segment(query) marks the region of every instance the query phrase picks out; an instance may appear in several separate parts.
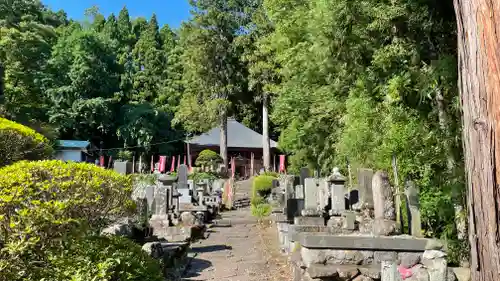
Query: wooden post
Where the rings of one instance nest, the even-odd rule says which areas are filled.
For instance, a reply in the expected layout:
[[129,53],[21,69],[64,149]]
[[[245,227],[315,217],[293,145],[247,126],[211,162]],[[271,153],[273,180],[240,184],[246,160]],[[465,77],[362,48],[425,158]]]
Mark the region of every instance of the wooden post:
[[135,172],[135,154],[133,155],[132,164],[133,164],[132,169],[132,174],[136,173]]
[[254,175],[254,157],[255,157],[253,152],[251,152],[251,156],[250,171],[250,177],[253,177]]

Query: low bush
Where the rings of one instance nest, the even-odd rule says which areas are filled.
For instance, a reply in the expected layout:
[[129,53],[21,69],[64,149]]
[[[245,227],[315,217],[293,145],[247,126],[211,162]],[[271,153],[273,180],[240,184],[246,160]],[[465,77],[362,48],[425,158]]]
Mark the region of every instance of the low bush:
[[117,153],[117,160],[120,161],[132,161],[133,157],[133,153],[130,151],[126,150],[122,150]]
[[4,118],[0,118],[0,167],[8,165],[21,160],[40,160],[49,158],[52,154],[53,150],[48,139],[34,130],[28,127]]
[[213,181],[221,178],[220,177],[220,176],[215,173],[209,172],[196,172],[189,175],[189,179],[191,179],[196,183],[202,180],[209,180]]
[[271,192],[272,186],[272,181],[276,179],[276,177],[265,175],[259,175],[253,179],[253,195],[259,195],[260,197],[264,197],[268,196]]
[[260,204],[256,205],[252,205],[251,208],[251,212],[253,216],[258,218],[261,219],[270,216],[270,215],[272,211],[272,206],[268,204]]
[[[13,275],[6,280],[43,280],[44,272],[52,267],[51,255],[69,255],[70,248],[75,242],[91,234],[99,233],[102,227],[121,217],[131,215],[135,209],[135,205],[130,198],[132,189],[131,178],[96,166],[92,164],[56,161],[57,160],[32,162],[22,161],[0,169],[0,233],[3,246],[0,252],[0,279],[9,274]],[[112,279],[68,279],[66,280],[114,280]],[[101,260],[103,264],[107,262],[111,263],[120,261],[109,261]],[[87,266],[99,267],[89,262]],[[134,279],[113,279],[117,280],[136,280]],[[73,271],[76,277],[79,271]],[[90,243],[82,248],[89,248]],[[59,280],[48,278],[44,280]],[[102,265],[99,270],[104,270]]]
[[261,175],[270,176],[275,178],[279,178],[280,174],[275,172],[267,171],[263,172],[265,173],[259,174]]
[[1,278],[7,278],[12,281],[30,280],[73,281],[86,281],[90,280],[99,281],[115,280],[126,281],[159,281],[164,280],[161,265],[142,250],[140,246],[125,238],[117,237],[96,237],[91,236],[77,239],[69,239],[57,247],[46,249],[45,256],[27,270],[23,266],[23,259],[0,260],[0,266]]
[[222,158],[215,152],[211,150],[206,149],[206,150],[201,151],[197,158],[195,162],[196,166],[205,166],[214,165],[222,162]]
[[135,206],[131,199],[132,185],[130,177],[123,176],[113,171],[104,169],[92,164],[84,163],[65,162],[53,160],[32,162],[22,161],[0,169],[0,227],[3,243],[28,247],[33,246],[33,250],[40,250],[52,243],[58,243],[61,236],[73,234],[79,234],[89,231],[97,231],[111,220],[128,215],[134,210]]

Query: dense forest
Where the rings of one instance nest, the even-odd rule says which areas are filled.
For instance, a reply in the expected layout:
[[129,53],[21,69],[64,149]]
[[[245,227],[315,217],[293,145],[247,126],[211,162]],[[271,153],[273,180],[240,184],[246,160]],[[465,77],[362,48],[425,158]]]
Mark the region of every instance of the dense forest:
[[307,165],[327,175],[335,165],[345,168],[347,159],[352,168],[365,167],[392,171],[392,162],[396,157],[401,185],[407,179],[413,179],[420,187],[424,227],[427,235],[453,239],[457,237],[455,222],[464,204],[464,174],[461,132],[460,105],[457,84],[457,47],[456,22],[452,1],[420,0],[377,1],[371,0],[191,0],[192,18],[175,30],[167,26],[160,27],[155,16],[131,19],[125,6],[117,15],[103,16],[95,6],[86,10],[86,21],[78,22],[68,18],[64,11],[53,12],[37,0],[9,0],[0,2],[0,74],[1,116],[33,127],[50,138],[91,140],[95,144],[103,143],[105,148],[128,148],[142,154],[160,153],[171,154],[182,148],[180,140],[223,123],[230,115],[259,132],[268,132],[272,138],[278,138],[281,149],[288,155],[290,172]]

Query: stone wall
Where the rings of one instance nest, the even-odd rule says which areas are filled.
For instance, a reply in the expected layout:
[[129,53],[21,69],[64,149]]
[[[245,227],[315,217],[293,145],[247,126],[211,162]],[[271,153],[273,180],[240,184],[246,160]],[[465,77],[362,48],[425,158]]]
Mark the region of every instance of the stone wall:
[[[413,235],[402,235],[401,223],[396,222],[396,196],[400,196],[391,185],[386,172],[380,171],[375,173],[368,169],[360,169],[359,182],[355,189],[345,187],[345,178],[335,168],[330,177],[321,179],[309,177],[310,173],[302,169],[300,179],[291,184],[293,176],[281,181],[285,199],[281,208],[275,208],[271,217],[275,220],[282,252],[289,255],[294,271],[294,281],[318,280],[347,281],[395,281],[399,280],[420,281],[469,281],[468,268],[448,268],[445,244],[438,240],[422,238],[418,198],[418,189],[412,183],[406,184],[406,189],[404,193],[407,197],[411,219],[408,232]],[[302,210],[298,211],[296,201],[304,201]]]

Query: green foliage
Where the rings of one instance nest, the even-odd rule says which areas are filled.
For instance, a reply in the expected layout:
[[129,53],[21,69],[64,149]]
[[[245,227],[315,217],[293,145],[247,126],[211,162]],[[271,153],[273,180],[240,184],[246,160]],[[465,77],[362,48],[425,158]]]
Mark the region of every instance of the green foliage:
[[130,151],[126,150],[122,150],[118,152],[117,156],[117,160],[125,161],[129,161],[132,160],[133,156],[133,153]]
[[215,152],[211,150],[207,149],[206,149],[202,151],[201,151],[196,160],[195,163],[198,166],[205,166],[214,165],[221,162],[222,160],[220,156]]
[[260,175],[258,176],[253,178],[252,188],[253,192],[253,194],[255,194],[261,197],[265,197],[270,194],[272,187],[272,181],[277,178],[276,177],[265,175]]
[[219,175],[209,172],[197,172],[189,174],[189,179],[191,179],[196,183],[201,181],[202,180],[208,180],[213,181],[219,179],[220,179]]
[[55,161],[49,161],[27,162],[23,161],[0,169],[0,219],[2,240],[8,252],[12,251],[16,253],[28,251],[35,258],[43,254],[43,249],[59,243],[58,239],[66,235],[75,235],[89,231],[97,230],[111,219],[120,217],[129,214],[134,208],[134,204],[130,197],[132,189],[130,178],[121,175],[113,171],[103,169],[92,164]]
[[270,176],[275,178],[279,178],[280,174],[279,176],[279,173],[270,171],[266,171],[263,173],[259,175]]
[[101,281],[110,280],[126,280],[130,281],[149,280],[164,280],[161,267],[159,263],[142,250],[140,246],[125,238],[117,237],[95,237],[92,236],[83,238],[66,240],[58,247],[47,249],[43,262],[45,266],[41,264],[32,267],[25,271],[25,268],[19,268],[17,263],[10,263],[9,265],[7,260],[0,260],[0,269],[2,269],[2,277],[8,277],[7,280],[17,281],[28,280],[84,281],[91,280]]
[[8,165],[20,160],[40,160],[48,158],[52,155],[53,151],[48,139],[43,136],[32,129],[12,121],[0,117],[0,167]]
[[251,205],[251,211],[252,215],[258,218],[258,219],[262,219],[266,217],[270,216],[270,215],[272,211],[272,206],[268,204],[259,204],[257,205]]
[[136,182],[143,182],[149,185],[153,185],[156,183],[158,176],[154,174],[134,174],[133,177],[133,181]]

